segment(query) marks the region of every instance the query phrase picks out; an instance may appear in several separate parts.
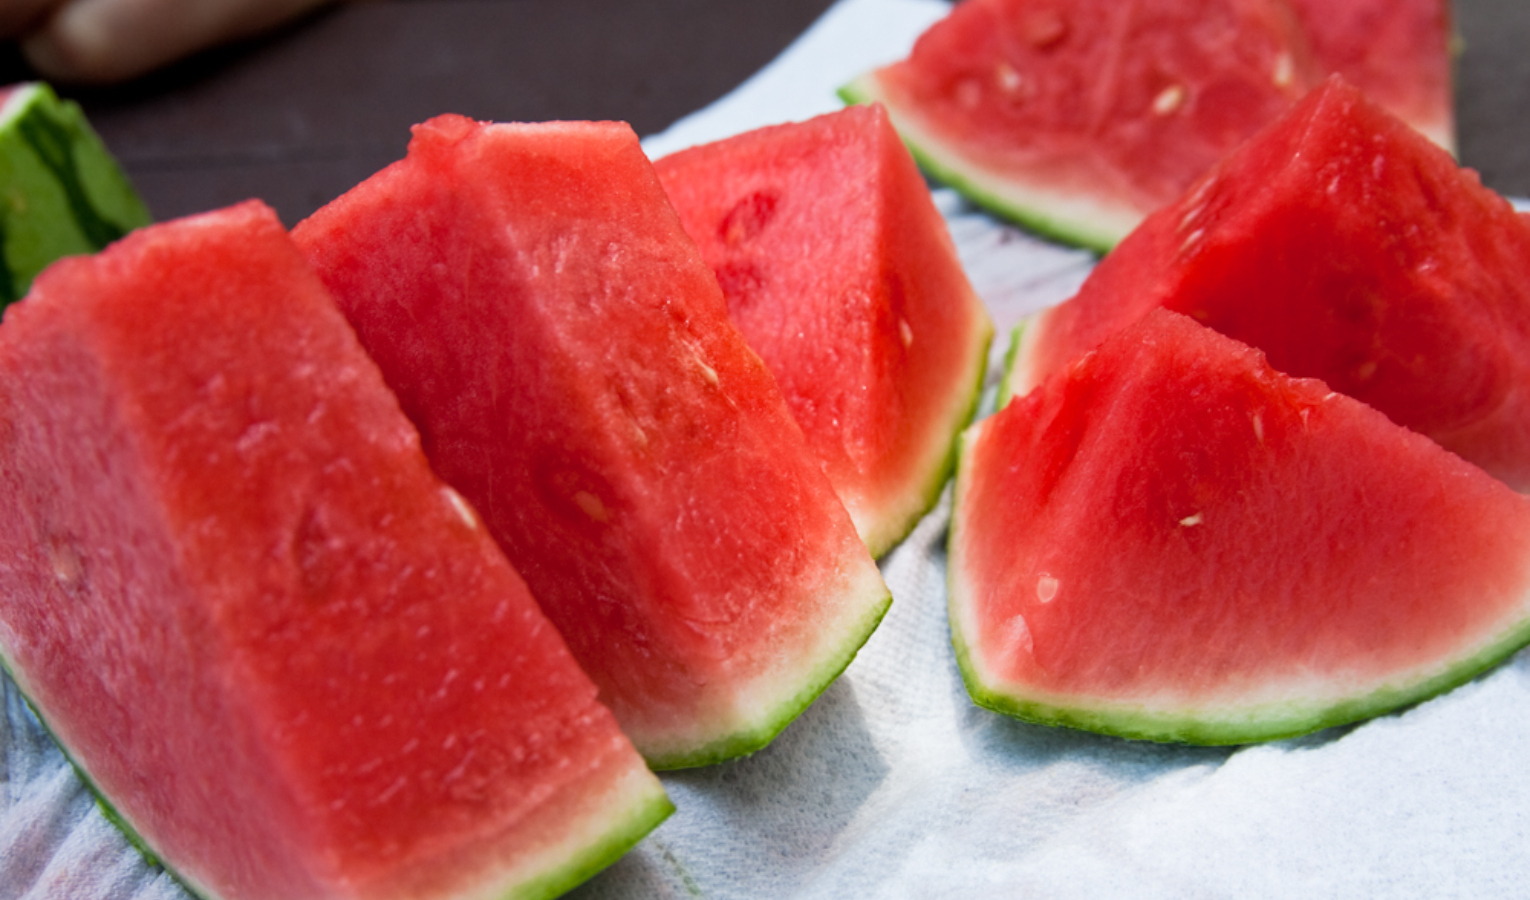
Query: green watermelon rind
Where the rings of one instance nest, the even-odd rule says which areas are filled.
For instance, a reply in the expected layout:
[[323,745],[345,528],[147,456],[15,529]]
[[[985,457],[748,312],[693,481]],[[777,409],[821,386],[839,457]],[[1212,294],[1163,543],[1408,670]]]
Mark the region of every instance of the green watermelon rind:
[[[881,103],[919,166],[934,179],[950,187],[978,207],[1047,238],[1102,254],[1109,252],[1145,215],[1135,210],[1105,208],[1082,196],[1071,196],[1020,183],[965,158],[957,149],[940,140],[919,124],[913,112],[892,100],[879,85],[876,71],[866,73],[838,89],[839,98],[848,104]],[[1087,207],[1071,215],[1056,212],[1064,206]]]
[[1020,356],[1022,344],[1029,320],[1022,320],[1012,329],[1008,346],[1003,361],[1002,370],[995,401],[995,410],[1003,409],[1014,398],[1014,390],[1011,378]]
[[872,556],[879,559],[897,546],[937,504],[946,485],[955,474],[960,432],[974,420],[980,404],[987,373],[987,359],[993,338],[993,327],[986,314],[980,312],[975,318],[977,322],[966,389],[959,393],[954,392],[948,408],[954,412],[944,419],[941,428],[930,433],[945,437],[938,464],[928,468],[928,477],[909,494],[918,498],[907,506],[907,511],[895,518],[888,516],[880,528],[868,531],[863,537]]
[[960,558],[961,507],[971,479],[971,448],[981,434],[982,422],[964,431],[948,543],[948,612],[952,646],[965,687],[976,705],[1029,723],[1070,728],[1129,739],[1210,746],[1228,746],[1267,742],[1303,736],[1328,728],[1352,724],[1402,710],[1435,697],[1478,677],[1530,644],[1530,590],[1521,606],[1522,616],[1479,644],[1478,648],[1423,672],[1357,695],[1316,701],[1296,697],[1286,702],[1221,707],[1216,709],[1152,709],[1139,704],[1058,697],[1027,697],[985,679],[966,638],[961,611],[968,593],[962,581]]
[[34,82],[15,87],[0,109],[0,306],[24,296],[36,274],[60,257],[95,252],[130,231],[151,222],[150,213],[77,104],[60,99],[46,83]]
[[[559,866],[518,884],[511,890],[494,895],[495,900],[553,900],[587,881],[622,857],[675,811],[673,803],[661,787],[646,791],[624,812],[610,815],[611,827],[570,856]],[[25,687],[9,657],[0,652],[0,668],[12,681],[35,719],[92,796],[100,813],[118,831],[150,868],[165,872],[189,894],[207,900],[219,900],[219,895],[167,863],[107,797],[85,766],[67,749]]]
[[[784,699],[774,703],[767,712],[751,719],[741,727],[720,738],[698,745],[684,744],[685,748],[671,753],[645,748],[644,758],[654,771],[668,771],[706,766],[751,755],[769,745],[785,728],[799,717],[848,667],[885,616],[892,602],[892,595],[878,577],[876,595],[871,598],[867,611],[841,629],[844,639],[834,643],[836,649],[826,654],[805,678],[792,678],[801,685]],[[863,601],[853,595],[845,599],[848,606],[860,606]],[[800,670],[790,669],[793,675]]]

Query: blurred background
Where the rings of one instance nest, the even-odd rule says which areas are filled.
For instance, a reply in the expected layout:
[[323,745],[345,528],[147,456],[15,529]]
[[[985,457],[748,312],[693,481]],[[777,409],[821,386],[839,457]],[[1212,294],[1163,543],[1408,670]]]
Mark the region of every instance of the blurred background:
[[[720,97],[774,57],[831,5],[831,0],[643,0],[352,0],[309,15],[257,40],[210,50],[133,81],[106,88],[60,90],[78,101],[158,218],[175,217],[258,196],[275,207],[289,226],[405,152],[410,125],[445,111],[493,120],[622,119],[646,136]],[[1530,198],[1530,2],[1524,0],[1456,0],[1457,27],[1463,39],[1456,88],[1460,157],[1500,193]],[[0,73],[8,82],[33,77],[14,45],[0,53]]]

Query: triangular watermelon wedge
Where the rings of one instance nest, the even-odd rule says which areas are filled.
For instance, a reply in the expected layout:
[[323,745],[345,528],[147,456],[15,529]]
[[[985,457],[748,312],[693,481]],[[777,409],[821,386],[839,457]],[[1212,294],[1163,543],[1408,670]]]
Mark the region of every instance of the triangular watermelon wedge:
[[1530,500],[1379,413],[1312,380],[1291,378],[1271,369],[1260,353],[1173,313],[1158,309],[966,433],[948,550],[952,637],[969,690],[979,704],[1026,719],[1154,740],[1233,744],[1291,736],[1388,712],[1450,688],[1500,661],[1530,640]]
[[875,557],[896,544],[935,503],[953,468],[956,435],[972,418],[984,376],[993,325],[963,271],[945,224],[918,170],[879,106],[853,107],[802,122],[767,127],[667,156],[654,165],[686,229],[718,276],[735,323],[772,371],[796,420]]
[[[229,900],[443,900],[557,896],[618,857],[674,809],[472,508],[430,471],[415,430],[272,210],[253,202],[140,230],[96,254],[63,260],[43,271],[26,299],[6,309],[0,342],[0,659],[115,821],[199,896]],[[0,882],[15,897],[17,859],[6,858]],[[48,896],[79,896],[66,886],[42,887]]]
[[1155,208],[1177,197],[1196,177],[1318,83],[1323,76],[1294,12],[1281,0],[965,0],[921,36],[906,59],[860,76],[840,91],[849,103],[881,101],[924,169],[983,207],[1056,239],[1103,251],[1109,249]]
[[1231,337],[1261,348],[1280,371],[1324,380],[1331,388],[1365,402],[1522,490],[1530,489],[1530,229],[1525,218],[1446,153],[1335,75],[1255,137],[1232,153],[1182,196],[1153,215],[1095,268],[1073,299],[1035,315],[1025,328],[1003,393],[1020,395],[1156,305],[1176,310]]

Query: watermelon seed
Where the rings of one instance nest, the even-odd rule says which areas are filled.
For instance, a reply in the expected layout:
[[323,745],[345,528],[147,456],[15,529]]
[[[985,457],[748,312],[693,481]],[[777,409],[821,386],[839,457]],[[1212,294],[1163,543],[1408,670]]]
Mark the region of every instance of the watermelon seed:
[[1181,85],[1175,84],[1166,88],[1157,95],[1152,104],[1152,109],[1155,114],[1161,116],[1166,116],[1178,110],[1183,104],[1186,98],[1186,89]]
[[1199,512],[1179,520],[1179,524],[1184,527],[1192,527],[1202,524],[1204,520],[1203,513]]
[[576,492],[573,498],[576,505],[588,516],[598,522],[609,522],[609,513],[599,498],[590,492],[581,490]]
[[1279,53],[1276,58],[1272,78],[1275,85],[1282,88],[1291,86],[1294,79],[1294,61],[1289,53]]
[[1016,614],[1009,622],[1009,637],[1013,646],[1023,651],[1030,656],[1034,656],[1034,641],[1024,616]]
[[1262,445],[1264,441],[1264,430],[1262,420],[1262,414],[1256,411],[1251,416],[1254,432],[1258,443]]
[[[1038,600],[1042,603],[1049,603],[1056,598],[1060,587],[1060,582],[1056,577],[1044,572],[1038,579],[1036,590]],[[1023,626],[1023,618],[1020,622]]]
[[49,543],[49,556],[53,571],[58,582],[65,586],[72,586],[78,583],[83,575],[83,568],[81,560],[72,545],[61,543]]
[[720,382],[717,372],[697,355],[694,359],[697,365],[701,370],[703,376],[708,383],[714,387],[719,386]]
[[449,487],[443,487],[442,489],[449,503],[468,527],[476,529],[478,525],[477,518],[468,502],[454,490]]
[[910,347],[914,339],[913,331],[906,319],[899,317],[899,330],[902,343],[905,348]]
[[1017,70],[1006,62],[1000,62],[995,70],[996,79],[999,87],[1004,93],[1013,95],[1019,92],[1023,84],[1023,78]]

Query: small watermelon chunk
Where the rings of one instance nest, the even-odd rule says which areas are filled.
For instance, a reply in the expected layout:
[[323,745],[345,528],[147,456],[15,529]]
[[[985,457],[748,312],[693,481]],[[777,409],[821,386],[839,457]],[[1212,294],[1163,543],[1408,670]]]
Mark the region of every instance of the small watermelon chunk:
[[1464,461],[1316,380],[1291,378],[1272,369],[1258,352],[1166,310],[1155,310],[967,433],[961,456],[949,548],[950,616],[961,670],[976,703],[1026,719],[1154,740],[1225,744],[1280,738],[1373,716],[1431,696],[1482,672],[1530,640],[1530,501]]
[[1455,150],[1454,100],[1452,90],[1452,26],[1449,0],[1289,0],[1311,41],[1317,60],[1326,72],[1340,74],[1373,100],[1450,152]]
[[972,417],[984,376],[992,327],[984,307],[967,280],[944,223],[916,166],[879,106],[849,108],[804,122],[767,127],[659,159],[655,167],[687,231],[719,278],[733,320],[773,373],[795,418],[875,557],[896,544],[933,505],[953,469],[955,438]]
[[25,295],[37,273],[62,256],[95,252],[135,228],[150,223],[150,214],[75,102],[61,100],[46,83],[32,82],[0,89],[0,307]]
[[1282,0],[965,0],[921,36],[906,59],[862,76],[840,90],[849,103],[881,101],[925,170],[989,210],[1056,239],[1103,251],[1109,249],[1155,208],[1173,200],[1214,163],[1320,82],[1323,75],[1300,23]]
[[84,776],[138,842],[202,896],[237,900],[552,897],[617,857],[673,810],[668,799],[470,507],[431,473],[415,431],[271,209],[252,203],[140,230],[99,254],[63,260],[41,274],[28,298],[8,308],[0,333],[0,649],[6,667]]
[[1010,396],[1024,392],[1154,306],[1165,306],[1264,351],[1276,368],[1295,376],[1319,378],[1468,459],[1520,490],[1530,489],[1530,229],[1512,207],[1444,152],[1335,76],[1257,138],[1238,150],[1177,201],[1154,215],[1096,267],[1074,298],[1035,317],[1025,328],[1006,386]]
[[416,127],[408,155],[302,222],[293,232],[419,428],[435,471],[474,503],[637,747],[656,768],[702,765],[764,746],[842,671],[879,621],[891,599],[874,563],[793,420],[769,372],[730,322],[716,278],[687,237],[634,133],[620,123],[483,124],[445,115]]

